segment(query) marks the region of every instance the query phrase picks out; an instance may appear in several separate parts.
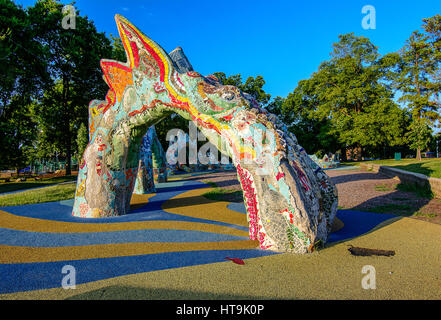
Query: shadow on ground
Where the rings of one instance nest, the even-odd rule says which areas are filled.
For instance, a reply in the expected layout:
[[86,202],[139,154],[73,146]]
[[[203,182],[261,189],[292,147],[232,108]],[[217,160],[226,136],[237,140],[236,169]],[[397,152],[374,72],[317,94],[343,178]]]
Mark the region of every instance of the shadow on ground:
[[410,216],[418,212],[432,200],[427,198],[418,197],[409,192],[395,191],[394,192],[372,198],[350,209],[353,210],[364,211],[382,213],[387,213],[399,215],[404,216]]
[[164,210],[176,208],[189,206],[202,205],[206,204],[213,203],[213,200],[208,199],[203,196],[188,196],[190,197],[185,197],[175,198],[169,199],[162,204],[162,209]]
[[[354,236],[344,237],[343,239],[335,241],[328,242],[321,248],[317,248],[320,250],[318,251],[323,250],[334,246],[344,242],[349,242],[348,244],[348,248],[351,246],[350,241],[358,238],[372,233],[376,231],[392,224],[402,219],[404,217],[398,216],[394,216],[396,217],[391,216],[393,217],[382,222],[373,227],[369,230],[365,232],[362,232]],[[356,223],[352,221],[349,224],[347,220],[344,225],[343,228],[356,228],[360,226],[350,225]],[[383,250],[385,248],[374,248],[377,249]],[[332,237],[332,231],[330,237],[331,239]]]
[[357,181],[370,180],[387,180],[392,179],[382,174],[371,172],[367,172],[365,173],[361,173],[349,174],[337,176],[330,177],[331,181],[336,185],[342,183]]
[[139,299],[146,300],[254,300],[260,297],[225,294],[216,294],[208,292],[187,291],[158,288],[144,288],[128,286],[110,286],[76,295],[69,298],[66,300],[106,300],[110,299],[123,300],[135,300]]
[[180,178],[179,181],[184,181],[201,180],[205,178],[205,177],[210,178],[215,178],[224,177],[226,172],[227,173],[235,173],[235,171],[231,171],[219,172],[212,171],[214,172],[205,172],[199,173],[195,172],[191,174],[192,173],[179,174],[167,176],[173,181],[174,178]]

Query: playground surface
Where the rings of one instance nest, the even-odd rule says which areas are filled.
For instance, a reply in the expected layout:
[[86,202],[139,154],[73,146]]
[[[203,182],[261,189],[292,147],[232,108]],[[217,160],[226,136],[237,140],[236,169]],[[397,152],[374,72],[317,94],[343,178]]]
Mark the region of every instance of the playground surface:
[[[71,216],[73,200],[0,208],[0,299],[324,299],[441,299],[441,224],[385,213],[365,212],[359,209],[339,210],[337,216],[345,225],[332,233],[326,247],[311,254],[303,255],[279,253],[257,249],[258,242],[249,240],[246,215],[243,204],[209,200],[201,195],[213,188],[203,181],[215,182],[219,187],[238,188],[233,172],[188,174],[173,177],[170,182],[157,184],[157,194],[133,196],[131,214],[119,217],[95,219],[82,219]],[[366,198],[369,191],[364,187],[356,189],[353,184],[372,183],[374,176],[364,176],[360,169],[326,171],[336,183],[341,195],[342,207],[364,208],[364,204],[378,197],[383,202],[388,191],[372,191],[380,194]],[[397,253],[391,257],[379,256],[355,257],[348,252],[349,245],[367,248],[393,250]],[[376,271],[376,289],[363,289],[361,282],[363,277],[362,267],[372,265]],[[66,265],[74,266],[76,273],[76,289],[62,289],[63,269]],[[239,265],[225,258],[241,258],[246,264]],[[375,176],[387,185],[388,179]]]

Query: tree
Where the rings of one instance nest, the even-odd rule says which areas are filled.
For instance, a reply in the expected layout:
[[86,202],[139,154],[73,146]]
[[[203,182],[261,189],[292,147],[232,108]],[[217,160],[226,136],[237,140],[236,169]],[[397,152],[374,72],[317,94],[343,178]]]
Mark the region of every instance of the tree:
[[[432,130],[430,127],[428,118],[417,118],[412,121],[409,127],[409,131],[406,134],[407,141],[411,149],[417,151],[423,150],[427,148],[432,139]],[[419,160],[421,160],[421,154],[419,154]]]
[[0,156],[0,169],[15,168],[17,171],[25,165],[31,152],[36,131],[36,125],[31,113],[34,100],[40,96],[47,82],[48,74],[41,44],[35,40],[35,34],[28,15],[26,11],[9,0],[0,0],[0,129],[1,133],[0,138],[1,151]]
[[[412,148],[416,148],[416,158],[421,161],[421,150],[427,146],[426,135],[429,129],[427,126],[433,126],[436,121],[441,119],[438,112],[441,105],[438,98],[439,90],[439,85],[436,78],[439,76],[439,62],[440,56],[436,49],[439,44],[438,40],[434,40],[431,44],[431,37],[426,33],[418,31],[414,31],[406,42],[405,46],[400,50],[399,55],[400,59],[394,80],[395,86],[402,94],[398,101],[405,103],[411,114],[413,123],[408,127],[412,132],[407,135]],[[430,31],[435,30],[431,22],[425,25]]]
[[288,130],[296,136],[300,145],[302,145],[309,154],[322,154],[330,152],[335,152],[341,148],[335,136],[329,133],[330,129],[329,119],[316,119],[311,116],[314,109],[317,103],[313,95],[312,80],[301,80],[294,92],[290,93],[287,98],[275,97],[265,108],[270,112],[278,115],[287,126]]
[[76,143],[78,147],[78,157],[76,158],[80,159],[82,156],[88,144],[89,140],[87,127],[83,124],[82,122],[78,130],[76,141]]
[[300,83],[294,94],[295,98],[290,108],[295,112],[296,108],[303,108],[310,118],[325,121],[317,125],[324,126],[325,131],[321,135],[330,137],[330,143],[335,137],[337,143],[350,149],[354,149],[361,153],[370,153],[381,146],[395,145],[401,143],[404,135],[402,124],[405,120],[405,114],[392,99],[393,93],[384,81],[386,74],[385,67],[382,63],[377,49],[367,38],[350,33],[339,36],[339,42],[335,43],[331,55],[331,60],[321,63],[317,72],[313,73],[310,79]]
[[433,90],[436,97],[437,102],[440,103],[441,81],[441,19],[441,15],[437,14],[436,16],[429,18],[423,20],[423,29],[428,36],[427,40],[432,49],[433,53],[433,59],[436,65],[435,73],[433,77]]
[[48,138],[49,142],[61,149],[66,159],[66,175],[71,175],[71,162],[72,154],[75,149],[77,133],[81,123],[86,124],[88,119],[88,104],[92,99],[103,99],[108,89],[107,85],[102,79],[102,72],[100,66],[100,58],[111,57],[112,51],[110,40],[102,33],[97,32],[93,22],[82,16],[76,10],[76,29],[65,29],[60,25],[63,19],[62,4],[54,0],[43,0],[28,9],[32,24],[37,35],[37,39],[44,47],[46,54],[46,61],[50,61],[49,67],[52,83],[50,87],[46,89],[44,97],[39,105],[35,110],[35,114],[39,121],[39,128],[44,134],[39,136]]
[[126,53],[121,38],[110,33],[110,37],[112,49],[112,56],[107,58],[122,62],[126,62],[127,58],[126,57]]
[[218,72],[214,73],[214,74],[218,79],[221,84],[226,85],[230,85],[238,87],[241,90],[253,96],[255,100],[263,105],[265,105],[270,101],[271,95],[267,93],[263,90],[263,86],[265,85],[265,81],[262,76],[259,75],[255,77],[248,77],[244,84],[242,78],[240,74],[227,76],[222,72]]

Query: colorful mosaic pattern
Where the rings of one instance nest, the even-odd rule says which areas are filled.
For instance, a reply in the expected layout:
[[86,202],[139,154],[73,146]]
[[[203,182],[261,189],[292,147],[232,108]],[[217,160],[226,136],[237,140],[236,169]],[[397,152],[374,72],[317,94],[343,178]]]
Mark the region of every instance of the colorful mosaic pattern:
[[119,32],[126,51],[128,61],[124,63],[103,59],[101,64],[110,89],[104,101],[92,101],[90,105],[90,142],[83,156],[83,165],[79,172],[77,192],[72,215],[82,217],[107,217],[128,214],[130,200],[138,170],[142,140],[149,127],[174,112],[195,123],[199,130],[222,152],[231,157],[244,191],[244,201],[247,206],[250,238],[259,240],[260,248],[284,252],[306,253],[314,250],[314,244],[327,241],[337,208],[337,190],[328,177],[310,158],[298,144],[296,138],[277,117],[261,108],[251,96],[230,85],[223,85],[213,76],[204,76],[192,70],[181,73],[165,51],[124,18],[117,14],[116,19]]
[[165,154],[157,136],[156,131],[154,126],[151,126],[143,137],[140,149],[140,157],[138,171],[134,191],[135,194],[146,194],[156,192],[154,181],[154,174],[155,168],[158,182],[167,182],[167,175]]
[[323,169],[337,168],[339,163],[339,161],[335,159],[335,155],[330,156],[326,155],[321,159],[317,158],[317,156],[315,155],[310,155],[310,158],[319,166]]

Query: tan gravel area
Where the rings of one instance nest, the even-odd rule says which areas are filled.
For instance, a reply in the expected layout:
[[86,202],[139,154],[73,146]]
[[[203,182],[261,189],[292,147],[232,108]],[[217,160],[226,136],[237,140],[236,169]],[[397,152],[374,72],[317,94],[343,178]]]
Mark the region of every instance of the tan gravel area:
[[[397,179],[390,178],[381,173],[370,172],[363,169],[356,168],[344,170],[340,169],[336,170],[326,170],[327,174],[336,185],[338,190],[340,209],[351,209],[355,210],[397,214],[435,223],[441,224],[441,199],[437,198],[431,199],[422,198],[413,192],[409,192],[397,190],[396,187],[399,183]],[[205,182],[214,182],[218,187],[233,190],[240,190],[240,185],[237,179],[236,171],[230,172],[216,172],[190,177],[193,179]]]

